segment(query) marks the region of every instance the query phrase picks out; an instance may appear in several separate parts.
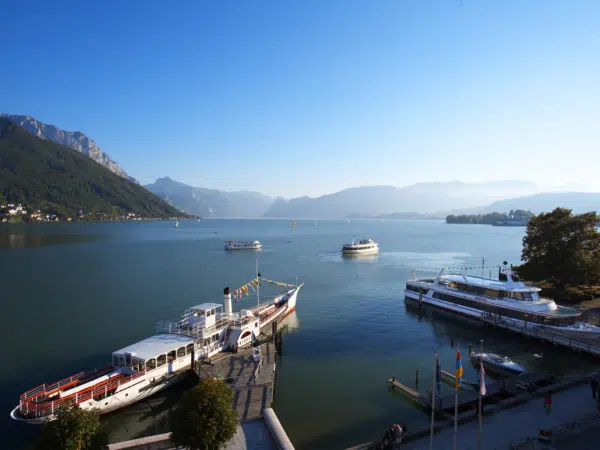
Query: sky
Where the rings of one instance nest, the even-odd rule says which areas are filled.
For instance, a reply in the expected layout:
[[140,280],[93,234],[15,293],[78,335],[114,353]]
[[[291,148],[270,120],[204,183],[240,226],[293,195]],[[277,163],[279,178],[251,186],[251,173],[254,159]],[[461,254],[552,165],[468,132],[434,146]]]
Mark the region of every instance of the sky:
[[279,197],[316,196],[360,185],[407,185],[419,182],[460,180],[470,182],[516,179],[537,182],[541,187],[583,183],[600,190],[600,1],[516,0],[400,0],[178,1],[3,1],[0,10],[2,47],[0,112],[29,115],[63,129],[84,132],[143,185],[164,176],[195,186],[227,190],[253,190]]

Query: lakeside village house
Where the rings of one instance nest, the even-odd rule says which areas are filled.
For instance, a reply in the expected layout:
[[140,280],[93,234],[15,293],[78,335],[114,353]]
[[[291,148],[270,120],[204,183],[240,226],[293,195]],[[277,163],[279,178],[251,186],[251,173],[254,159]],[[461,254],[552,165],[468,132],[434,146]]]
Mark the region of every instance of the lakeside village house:
[[22,217],[27,217],[31,220],[44,221],[57,221],[58,219],[56,215],[50,214],[46,214],[39,210],[29,213],[27,209],[20,204],[14,205],[16,204],[8,203],[10,204],[0,205],[0,217],[2,222],[7,222],[19,216]]
[[[61,220],[57,215],[43,212],[39,210],[29,213],[27,209],[21,204],[14,204],[10,203],[0,205],[0,222],[9,222],[20,218],[25,220],[45,222],[57,222]],[[137,216],[135,213],[128,213],[115,217],[110,217],[105,213],[96,213],[96,218],[108,220],[142,220],[142,218]],[[86,213],[80,210],[76,215],[75,220],[84,220],[93,218],[93,213]],[[70,222],[73,218],[69,217],[63,220]]]

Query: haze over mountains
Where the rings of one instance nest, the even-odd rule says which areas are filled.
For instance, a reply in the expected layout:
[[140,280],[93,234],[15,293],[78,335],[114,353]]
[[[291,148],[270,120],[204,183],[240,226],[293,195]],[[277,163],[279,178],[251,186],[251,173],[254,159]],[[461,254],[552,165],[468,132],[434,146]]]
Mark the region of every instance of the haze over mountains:
[[[188,213],[205,217],[258,217],[299,219],[304,218],[391,217],[443,217],[448,214],[462,214],[496,212],[506,212],[512,209],[525,209],[537,213],[551,210],[558,206],[571,208],[577,213],[600,209],[600,193],[573,191],[586,189],[583,185],[573,184],[551,188],[542,188],[534,183],[526,181],[510,180],[481,183],[465,183],[460,181],[420,183],[402,187],[386,186],[367,186],[351,188],[314,198],[305,196],[291,199],[276,198],[251,191],[239,191],[229,192],[202,187],[193,187],[164,176],[145,188],[178,209]],[[68,132],[41,122],[29,116],[1,114],[34,136],[69,147],[87,156],[116,174],[130,181],[136,181],[96,145],[94,141],[81,132]],[[16,173],[21,177],[28,175]]]
[[244,191],[228,192],[211,189],[194,187],[175,181],[168,177],[157,179],[155,183],[144,186],[148,190],[177,208],[192,214],[207,217],[213,216],[220,217],[262,217],[273,202],[272,198],[256,192]]
[[557,192],[539,193],[540,188],[533,183],[522,181],[503,181],[473,184],[458,182],[420,183],[406,187],[380,186],[369,186],[353,188],[315,198],[301,197],[288,200],[245,191],[229,192],[193,187],[164,177],[145,187],[174,206],[189,213],[206,217],[228,217],[307,218],[394,217],[442,217],[451,213],[507,212],[511,209],[529,209],[536,213],[551,210],[558,206],[573,208],[576,213],[600,209],[600,193]]

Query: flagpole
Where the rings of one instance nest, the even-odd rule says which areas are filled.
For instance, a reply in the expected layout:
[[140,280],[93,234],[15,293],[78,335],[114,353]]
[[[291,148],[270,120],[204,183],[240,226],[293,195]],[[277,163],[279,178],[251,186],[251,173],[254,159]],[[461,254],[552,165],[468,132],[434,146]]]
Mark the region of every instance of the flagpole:
[[[458,374],[458,370],[457,368],[457,372],[455,375],[457,376],[455,384],[455,404],[454,425],[454,444],[453,449],[456,450],[457,448],[457,425],[458,403],[458,393],[459,381]],[[458,345],[457,347],[457,351],[460,352],[460,349]]]
[[482,394],[481,383],[485,383],[482,372],[481,368],[483,364],[483,339],[480,342],[480,378],[479,401],[479,409],[478,413],[479,417],[478,443],[478,450],[482,449],[481,448],[482,432]]
[[433,439],[434,423],[435,401],[436,382],[437,374],[438,353],[435,351],[434,358],[433,385],[432,389],[431,404],[431,418],[430,441],[430,450],[434,449],[433,448]]
[[260,257],[256,256],[256,276],[258,279],[258,284],[256,292],[257,292],[257,307],[260,306],[259,294],[260,284],[259,264],[259,258]]

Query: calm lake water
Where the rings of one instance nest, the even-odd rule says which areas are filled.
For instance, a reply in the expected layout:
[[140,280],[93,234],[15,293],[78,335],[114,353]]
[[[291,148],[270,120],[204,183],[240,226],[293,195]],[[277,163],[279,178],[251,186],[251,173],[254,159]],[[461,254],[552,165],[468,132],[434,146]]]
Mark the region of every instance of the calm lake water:
[[[5,448],[28,448],[38,429],[34,426],[15,422],[8,417],[21,392],[45,382],[57,380],[81,369],[108,365],[111,352],[153,334],[157,319],[178,317],[186,307],[203,302],[222,302],[223,287],[238,287],[253,277],[256,253],[260,256],[260,270],[264,277],[288,282],[305,281],[299,296],[297,312],[289,318],[283,356],[278,362],[274,408],[297,449],[339,449],[379,437],[391,423],[405,422],[411,430],[427,426],[428,416],[388,389],[385,380],[392,375],[414,388],[415,369],[420,371],[419,391],[431,390],[433,352],[438,349],[442,367],[452,371],[455,363],[455,344],[461,344],[465,379],[476,380],[476,372],[467,359],[468,345],[484,341],[484,349],[508,355],[530,369],[539,368],[559,373],[591,371],[592,360],[503,331],[482,329],[477,324],[432,310],[421,312],[403,301],[404,283],[414,269],[481,265],[482,255],[488,265],[519,262],[524,228],[496,227],[481,225],[448,225],[440,221],[317,221],[298,221],[295,229],[289,220],[185,220],[177,230],[172,222],[151,222],[0,225],[0,271],[2,275],[0,329],[4,363],[0,365],[0,423]],[[195,380],[191,380],[144,402],[105,416],[113,442],[163,431],[165,412]],[[343,259],[338,249],[353,236],[371,236],[380,242],[380,254],[374,258]],[[265,247],[259,253],[223,251],[224,239],[259,239]],[[255,296],[236,304],[237,309],[254,304]],[[442,395],[451,393],[451,387],[442,386]],[[533,358],[533,353],[544,352],[544,358]]]

